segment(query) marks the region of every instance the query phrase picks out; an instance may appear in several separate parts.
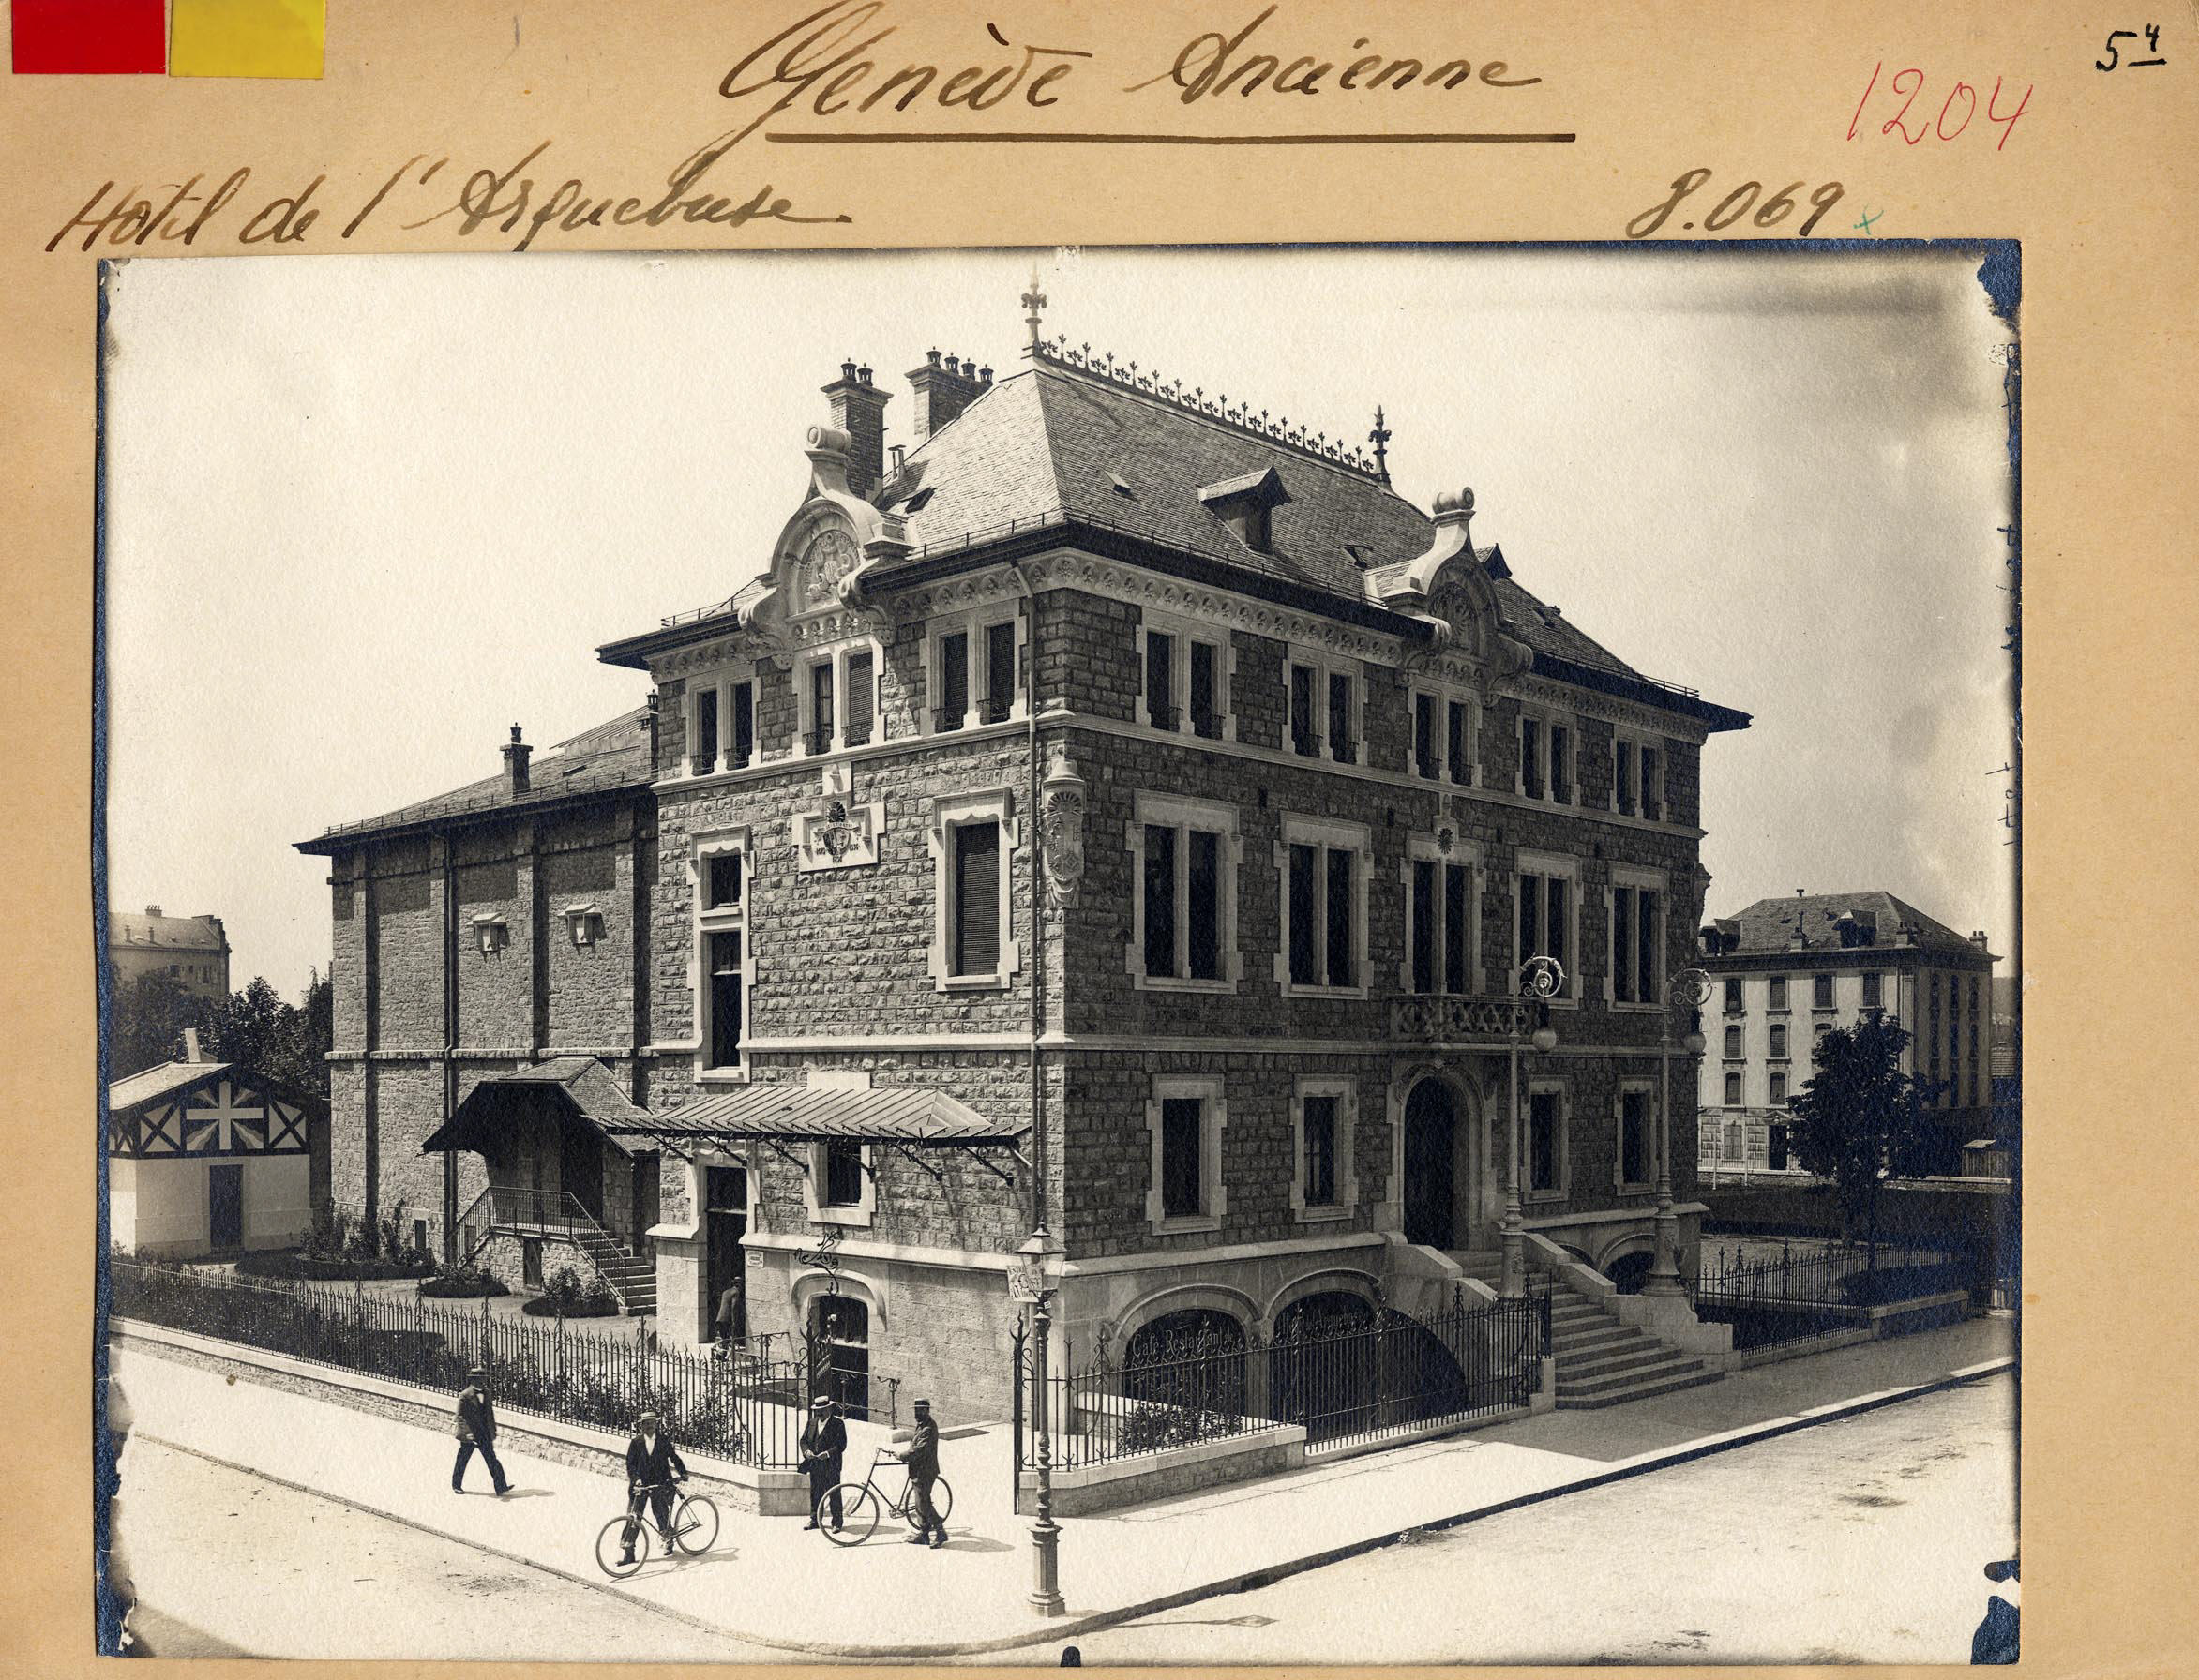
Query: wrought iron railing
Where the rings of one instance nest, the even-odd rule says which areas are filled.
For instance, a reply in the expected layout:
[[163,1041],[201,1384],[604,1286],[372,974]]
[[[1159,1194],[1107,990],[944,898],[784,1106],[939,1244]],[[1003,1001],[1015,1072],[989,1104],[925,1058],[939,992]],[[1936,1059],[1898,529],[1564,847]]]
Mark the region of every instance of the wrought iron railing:
[[365,1372],[439,1392],[441,1404],[467,1384],[474,1365],[485,1371],[497,1404],[507,1410],[624,1432],[644,1409],[657,1411],[673,1441],[744,1464],[790,1468],[799,1462],[799,1439],[818,1365],[817,1351],[788,1338],[729,1358],[655,1345],[640,1320],[632,1336],[596,1334],[558,1322],[534,1322],[479,1309],[434,1304],[382,1288],[305,1283],[278,1286],[117,1259],[111,1262],[113,1315],[242,1343],[318,1364]]
[[1735,1242],[1703,1248],[1700,1271],[1691,1290],[1699,1319],[1734,1327],[1736,1350],[1780,1345],[1869,1324],[1872,1310],[1958,1292],[1970,1297],[1979,1290],[1979,1266],[1971,1254],[1914,1247],[1898,1238],[1875,1245],[1845,1242]]
[[[482,1192],[459,1221],[458,1251],[462,1260],[473,1260],[492,1237],[500,1235],[564,1241],[589,1253],[594,1262],[607,1253],[630,1259],[640,1257],[569,1192],[492,1184]],[[603,1274],[599,1265],[596,1268],[625,1308],[631,1305],[618,1277]]]
[[1331,1450],[1527,1407],[1536,1389],[1542,1358],[1550,1351],[1550,1291],[1546,1289],[1417,1318],[1354,1297],[1324,1300],[1317,1311],[1286,1312],[1274,1335],[1263,1338],[1218,1317],[1183,1335],[1135,1340],[1126,1357],[1049,1374],[1042,1402],[1023,1337],[1016,1339],[1015,1461],[1019,1472],[1031,1462],[1029,1433],[1042,1402],[1052,1429],[1051,1462],[1062,1469],[1107,1462],[1294,1423],[1305,1427],[1309,1450]]

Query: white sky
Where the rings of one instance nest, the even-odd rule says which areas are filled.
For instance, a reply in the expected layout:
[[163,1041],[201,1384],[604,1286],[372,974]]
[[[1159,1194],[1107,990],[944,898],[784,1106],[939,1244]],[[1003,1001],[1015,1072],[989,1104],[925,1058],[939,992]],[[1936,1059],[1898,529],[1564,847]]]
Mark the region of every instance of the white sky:
[[[1029,253],[567,255],[137,260],[112,285],[108,369],[109,902],[224,916],[240,984],[259,972],[294,996],[330,950],[325,864],[291,842],[493,772],[510,723],[545,746],[640,702],[646,679],[597,664],[594,646],[730,592],[757,571],[806,480],[800,442],[844,356],[868,363],[890,390],[889,442],[911,442],[905,373],[932,347],[1016,369]],[[1970,256],[1662,251],[1620,248],[1539,252],[1462,248],[1046,253],[1047,330],[1353,440],[1386,408],[1395,484],[1424,507],[1439,488],[1474,488],[1477,541],[1500,540],[1517,578],[1635,667],[1755,714],[1750,731],[1711,738],[1703,767],[1711,914],[1774,893],[1886,889],[2010,952],[2014,891],[1999,818],[2009,745],[2001,526],[2010,522],[1999,340]]]

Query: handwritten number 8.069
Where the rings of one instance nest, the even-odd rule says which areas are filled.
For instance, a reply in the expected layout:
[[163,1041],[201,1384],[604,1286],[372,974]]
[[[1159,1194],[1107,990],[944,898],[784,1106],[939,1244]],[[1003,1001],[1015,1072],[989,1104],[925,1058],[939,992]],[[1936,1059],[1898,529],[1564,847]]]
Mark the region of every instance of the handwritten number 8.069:
[[[1719,232],[1737,224],[1754,209],[1753,226],[1764,229],[1776,227],[1799,207],[1795,197],[1806,184],[1798,180],[1759,204],[1762,184],[1749,180],[1725,194],[1701,217],[1702,229]],[[1677,208],[1709,180],[1712,172],[1708,167],[1690,170],[1673,181],[1670,197],[1640,214],[1625,226],[1628,237],[1645,239],[1662,229]],[[1822,217],[1843,197],[1844,187],[1833,181],[1820,187],[1805,201],[1815,208],[1796,232],[1798,237],[1808,237]],[[1691,230],[1696,225],[1692,219],[1684,225]]]

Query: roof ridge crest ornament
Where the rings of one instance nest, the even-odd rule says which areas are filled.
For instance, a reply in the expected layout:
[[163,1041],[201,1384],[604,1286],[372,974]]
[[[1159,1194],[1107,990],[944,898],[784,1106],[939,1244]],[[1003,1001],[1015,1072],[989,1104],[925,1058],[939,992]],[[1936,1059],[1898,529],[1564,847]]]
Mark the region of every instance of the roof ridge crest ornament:
[[1386,471],[1359,449],[1291,424],[1287,417],[1273,417],[1265,409],[1255,412],[1248,404],[1231,404],[1224,394],[1209,399],[1201,387],[1185,388],[1176,380],[1164,381],[1156,371],[1133,363],[1119,363],[1110,352],[1094,352],[1089,342],[1072,347],[1063,334],[1048,338],[1038,336],[1036,313],[1026,318],[1034,334],[1027,352],[1032,358],[1093,377],[1385,485],[1389,482]]

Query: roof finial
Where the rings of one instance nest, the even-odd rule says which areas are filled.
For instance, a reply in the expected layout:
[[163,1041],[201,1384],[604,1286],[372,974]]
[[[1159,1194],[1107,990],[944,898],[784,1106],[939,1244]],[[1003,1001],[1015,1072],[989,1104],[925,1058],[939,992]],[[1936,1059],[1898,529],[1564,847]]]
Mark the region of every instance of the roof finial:
[[1393,434],[1385,426],[1383,409],[1378,404],[1374,428],[1369,434],[1369,441],[1374,444],[1375,463],[1375,474],[1378,482],[1386,486],[1391,482],[1386,464],[1386,446]]
[[1029,288],[1020,299],[1027,312],[1025,319],[1028,331],[1028,346],[1033,352],[1039,348],[1041,340],[1042,312],[1048,301],[1042,291],[1038,268],[1034,262]]

